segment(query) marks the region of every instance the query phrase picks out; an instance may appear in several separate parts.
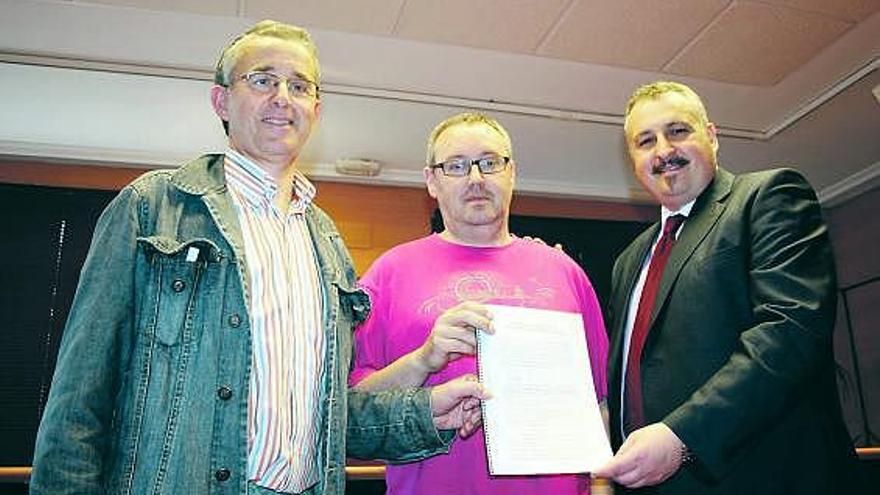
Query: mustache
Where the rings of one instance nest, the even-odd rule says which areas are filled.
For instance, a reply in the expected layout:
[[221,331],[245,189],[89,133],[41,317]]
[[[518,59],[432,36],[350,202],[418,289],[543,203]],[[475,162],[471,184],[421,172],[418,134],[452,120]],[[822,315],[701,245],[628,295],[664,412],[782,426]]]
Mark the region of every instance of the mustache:
[[486,189],[483,185],[479,184],[473,184],[464,191],[464,198],[468,199],[480,197],[481,198],[489,198],[493,196],[490,191]]
[[658,174],[672,170],[676,170],[688,165],[690,160],[681,156],[676,155],[670,157],[658,159],[652,168],[652,174]]

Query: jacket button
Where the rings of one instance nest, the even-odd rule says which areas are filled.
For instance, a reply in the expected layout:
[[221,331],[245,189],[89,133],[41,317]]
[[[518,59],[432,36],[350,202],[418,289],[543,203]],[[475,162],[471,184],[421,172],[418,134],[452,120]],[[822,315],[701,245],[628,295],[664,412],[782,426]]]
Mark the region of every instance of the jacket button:
[[223,386],[218,389],[217,394],[220,399],[225,401],[230,399],[233,394],[232,390],[229,387]]
[[234,328],[238,328],[240,326],[241,322],[241,318],[239,314],[234,314],[230,316],[228,321],[230,326]]
[[221,481],[221,482],[226,481],[230,478],[231,474],[229,470],[225,468],[222,468],[215,471],[214,475],[216,480]]
[[179,279],[175,279],[172,283],[172,289],[173,291],[178,293],[183,291],[184,290],[186,285],[185,282]]

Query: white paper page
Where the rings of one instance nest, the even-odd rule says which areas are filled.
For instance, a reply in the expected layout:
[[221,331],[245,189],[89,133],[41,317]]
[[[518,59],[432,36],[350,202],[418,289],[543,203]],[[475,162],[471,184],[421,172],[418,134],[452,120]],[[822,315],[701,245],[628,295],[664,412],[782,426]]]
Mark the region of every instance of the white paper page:
[[496,475],[569,473],[585,473],[597,468],[613,456],[596,398],[581,314],[507,306],[486,305],[492,313],[495,333],[491,335],[478,331],[478,360],[480,379],[492,394],[492,399],[483,402],[483,419],[490,473]]

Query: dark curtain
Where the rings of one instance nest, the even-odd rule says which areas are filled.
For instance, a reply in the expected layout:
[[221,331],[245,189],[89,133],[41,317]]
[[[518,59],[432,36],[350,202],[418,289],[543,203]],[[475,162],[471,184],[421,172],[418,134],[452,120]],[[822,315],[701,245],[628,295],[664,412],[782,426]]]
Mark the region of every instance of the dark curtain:
[[31,462],[36,431],[51,381],[60,338],[95,224],[100,213],[116,192],[0,184],[0,314],[2,318],[2,338],[0,348],[0,435],[4,443],[0,451],[0,466],[28,466]]

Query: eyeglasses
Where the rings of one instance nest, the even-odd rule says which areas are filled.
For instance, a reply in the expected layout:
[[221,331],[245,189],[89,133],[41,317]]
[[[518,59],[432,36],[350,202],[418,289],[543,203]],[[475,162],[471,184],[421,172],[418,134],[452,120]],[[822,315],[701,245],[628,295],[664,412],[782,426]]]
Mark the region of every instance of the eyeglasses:
[[469,175],[472,167],[476,165],[481,174],[485,175],[498,173],[505,170],[511,157],[495,155],[491,155],[473,159],[462,157],[457,157],[449,159],[443,162],[432,165],[428,168],[435,169],[441,169],[444,175],[452,177],[463,177]]
[[251,89],[259,93],[270,94],[277,91],[282,81],[284,81],[289,94],[294,97],[317,97],[319,89],[316,83],[307,79],[299,77],[287,78],[269,72],[253,71],[241,75],[240,79],[245,81]]

